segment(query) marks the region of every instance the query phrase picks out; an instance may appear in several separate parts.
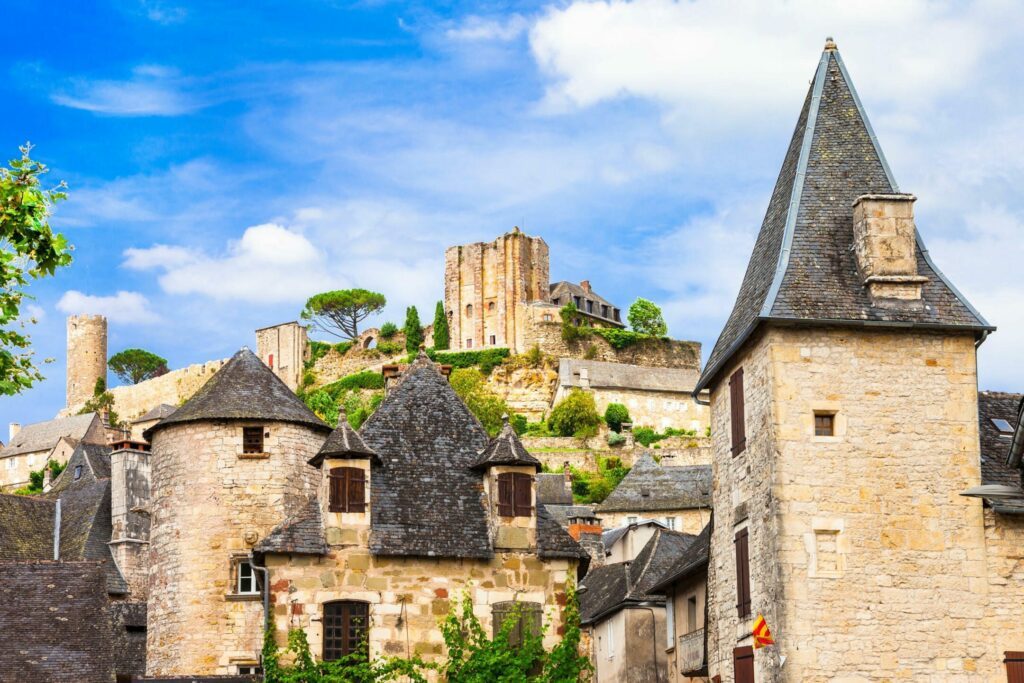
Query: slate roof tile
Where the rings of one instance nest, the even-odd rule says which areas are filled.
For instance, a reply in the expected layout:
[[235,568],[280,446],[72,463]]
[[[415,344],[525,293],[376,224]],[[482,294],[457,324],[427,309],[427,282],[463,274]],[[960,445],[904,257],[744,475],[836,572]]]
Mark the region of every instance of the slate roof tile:
[[322,465],[323,460],[327,458],[352,459],[360,459],[367,458],[379,462],[379,458],[375,452],[367,446],[359,435],[350,425],[346,416],[343,413],[339,415],[338,426],[333,430],[316,455],[308,463],[319,469]]
[[313,555],[325,555],[329,549],[324,536],[321,512],[319,502],[314,498],[295,516],[279,525],[254,547],[254,551],[260,553],[268,552]]
[[87,413],[30,424],[23,426],[7,446],[0,451],[0,458],[25,453],[37,452],[52,449],[61,437],[69,437],[77,441],[85,438],[93,422],[97,417],[96,413]]
[[644,453],[619,484],[597,508],[598,517],[602,512],[650,512],[711,506],[711,496],[712,474],[710,465],[690,466],[663,466],[656,462],[650,453]]
[[503,427],[499,434],[488,443],[473,465],[473,469],[482,470],[495,465],[525,466],[534,467],[538,472],[541,468],[541,462],[530,454],[525,448],[509,422],[506,415]]

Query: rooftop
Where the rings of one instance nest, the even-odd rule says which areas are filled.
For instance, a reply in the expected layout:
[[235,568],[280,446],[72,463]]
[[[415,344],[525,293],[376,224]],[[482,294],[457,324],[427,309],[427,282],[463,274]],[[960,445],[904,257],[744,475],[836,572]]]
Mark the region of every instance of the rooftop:
[[27,425],[23,426],[6,447],[0,450],[0,458],[19,454],[51,450],[62,436],[79,441],[86,437],[94,420],[98,419],[96,413],[86,413]]
[[588,386],[595,388],[613,388],[649,391],[691,393],[699,378],[699,371],[696,367],[688,369],[657,367],[647,367],[629,364],[567,358],[561,358],[559,362],[559,385],[567,387],[582,387],[582,371],[586,371]]
[[655,461],[649,452],[641,456],[620,483],[597,508],[598,515],[604,512],[644,512],[711,507],[712,470],[710,465],[684,466],[664,466]]

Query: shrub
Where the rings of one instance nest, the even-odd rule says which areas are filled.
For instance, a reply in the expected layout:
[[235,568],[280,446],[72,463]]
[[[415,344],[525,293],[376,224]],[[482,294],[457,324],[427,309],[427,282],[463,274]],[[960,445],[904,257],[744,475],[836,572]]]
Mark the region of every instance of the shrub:
[[508,414],[509,410],[507,404],[502,399],[487,388],[486,379],[482,372],[474,368],[461,368],[452,371],[450,378],[451,387],[473,414],[481,423],[490,436],[497,436],[503,425],[503,415]]
[[29,485],[15,490],[13,495],[35,495],[43,493],[46,469],[50,469],[51,475],[50,479],[53,481],[63,472],[68,463],[62,463],[49,459],[42,469],[29,472]]
[[510,422],[516,434],[521,436],[527,431],[528,425],[526,417],[519,414],[512,414]]
[[351,374],[320,388],[326,392],[333,398],[337,399],[344,392],[352,390],[364,389],[371,390],[380,390],[384,389],[384,379],[382,374],[371,371],[362,371],[362,372]]
[[544,360],[544,356],[538,344],[535,344],[524,354],[526,363],[531,367],[535,368],[539,368],[542,364]]
[[561,334],[563,341],[569,343],[584,337],[588,334],[589,330],[579,326],[579,311],[573,303],[569,303],[560,309],[560,316],[562,320],[562,329]]
[[474,351],[452,352],[442,352],[432,349],[427,351],[428,356],[436,363],[451,366],[455,369],[478,367],[484,375],[489,375],[493,368],[502,363],[511,354],[508,348],[491,348]]
[[339,411],[337,399],[323,389],[321,389],[304,396],[303,400],[308,408],[333,428],[337,426]]
[[593,360],[597,358],[599,352],[597,347],[593,344],[589,344],[586,349],[584,355],[584,359],[589,360]]
[[334,345],[334,348],[339,355],[344,355],[355,345],[355,341],[342,341]]
[[549,428],[546,421],[540,421],[542,422],[527,423],[524,431],[519,434],[522,436],[534,436],[539,437],[554,436],[554,435]]
[[608,445],[614,447],[622,445],[626,442],[626,437],[620,433],[614,432],[614,431],[609,433],[606,440]]
[[647,427],[638,427],[633,429],[634,438],[636,442],[641,444],[646,447],[647,447],[664,437],[657,434],[653,428]]
[[614,328],[595,328],[591,331],[606,340],[611,346],[617,350],[622,350],[632,345],[645,340],[652,339],[650,336],[633,331]]
[[627,407],[619,403],[609,403],[605,410],[604,417],[605,422],[613,432],[620,432],[623,423],[631,422],[631,420]]
[[549,428],[560,436],[572,436],[583,437],[595,435],[602,419],[597,412],[593,395],[578,389],[573,389],[559,404],[554,407],[548,420]]
[[379,334],[380,338],[387,340],[391,339],[398,331],[397,325],[389,321],[384,323],[379,329]]
[[386,356],[390,356],[397,355],[403,352],[405,349],[404,345],[399,342],[388,342],[379,342],[376,348],[379,353]]
[[327,343],[315,340],[309,341],[310,357],[304,364],[307,369],[312,368],[315,363],[329,352],[333,345]]
[[630,307],[628,313],[628,320],[633,330],[641,334],[660,337],[667,333],[667,327],[663,318],[661,309],[651,301],[639,297]]
[[450,346],[450,330],[447,315],[445,314],[443,302],[438,301],[435,308],[435,316],[433,324],[433,344],[435,349],[442,350],[447,350]]

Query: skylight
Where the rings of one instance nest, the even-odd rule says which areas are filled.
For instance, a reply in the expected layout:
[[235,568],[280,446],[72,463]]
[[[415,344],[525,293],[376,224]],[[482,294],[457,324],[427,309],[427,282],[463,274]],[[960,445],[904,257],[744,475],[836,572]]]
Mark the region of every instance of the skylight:
[[991,421],[998,430],[1001,436],[1012,436],[1014,429],[1007,420],[999,418],[992,418]]

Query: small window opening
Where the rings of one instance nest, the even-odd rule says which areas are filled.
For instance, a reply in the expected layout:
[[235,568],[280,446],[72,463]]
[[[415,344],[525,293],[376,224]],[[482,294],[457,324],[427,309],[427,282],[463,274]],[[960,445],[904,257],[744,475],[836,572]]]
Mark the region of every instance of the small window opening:
[[242,595],[251,595],[259,593],[259,587],[257,579],[257,575],[250,561],[246,559],[238,561],[236,567],[236,593]]
[[466,339],[466,345],[465,343],[466,348],[472,348],[473,346],[473,341],[470,337]]
[[488,303],[488,311],[492,312],[496,309],[496,305],[493,301]]
[[268,359],[268,367],[271,369],[275,368],[274,367],[274,356],[273,354],[269,354]]
[[74,480],[76,481],[80,479],[82,474],[82,465],[77,465],[74,469]]
[[243,427],[243,453],[254,454],[264,452],[264,428],[261,426]]
[[490,345],[496,345],[496,335],[490,335],[489,340]]
[[331,469],[329,473],[329,508],[330,512],[355,513],[365,513],[365,469],[349,467],[337,467]]
[[369,623],[369,603],[352,601],[338,601],[324,603],[323,628],[323,659],[328,661],[338,659],[358,652],[364,639]]
[[472,318],[473,314],[473,305],[471,304],[467,304],[465,310],[466,311],[466,315],[468,318]]
[[498,475],[498,514],[502,517],[530,517],[533,511],[532,500],[532,492],[533,476],[523,473],[503,473]]
[[815,423],[815,436],[834,436],[835,430],[835,413],[816,413],[814,417]]

